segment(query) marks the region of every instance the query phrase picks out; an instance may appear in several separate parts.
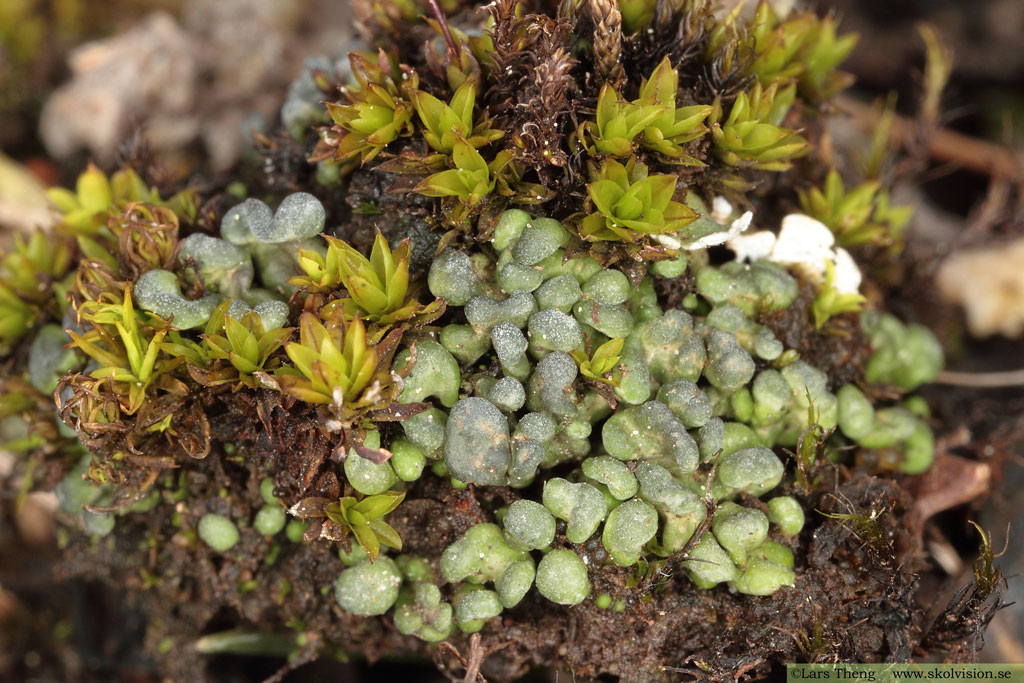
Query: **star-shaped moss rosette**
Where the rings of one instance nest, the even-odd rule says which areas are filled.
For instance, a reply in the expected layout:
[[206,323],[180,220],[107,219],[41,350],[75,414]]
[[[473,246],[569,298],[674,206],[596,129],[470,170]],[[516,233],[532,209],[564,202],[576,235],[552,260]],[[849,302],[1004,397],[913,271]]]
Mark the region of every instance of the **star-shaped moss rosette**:
[[763,86],[797,84],[802,97],[815,104],[833,97],[853,81],[850,75],[837,70],[838,65],[847,57],[857,43],[857,34],[836,35],[836,20],[831,16],[820,18],[809,12],[794,12],[785,21],[781,20],[768,0],[761,0],[750,22],[740,21],[739,8],[728,16],[713,30],[708,45],[708,55],[728,54],[732,66],[757,79]]
[[42,316],[60,316],[66,305],[66,294],[73,278],[70,272],[73,254],[71,240],[57,238],[37,228],[27,239],[21,233],[15,234],[13,250],[6,254],[0,253],[0,348],[9,347],[32,329],[33,322]]
[[156,188],[147,186],[141,177],[132,168],[125,168],[114,173],[109,179],[99,168],[91,164],[77,179],[75,192],[59,187],[47,189],[47,197],[60,213],[60,226],[66,233],[77,236],[94,235],[106,226],[108,218],[124,209],[130,202],[145,202],[167,207],[176,214],[187,220],[194,220],[197,208],[196,195],[194,189],[187,189],[163,201]]
[[457,138],[461,137],[475,149],[501,137],[504,132],[489,127],[489,122],[485,117],[474,123],[474,112],[477,88],[473,81],[467,80],[455,90],[449,103],[444,102],[436,97],[422,90],[411,90],[412,101],[422,125],[422,135],[431,148],[442,154],[453,154]]
[[80,333],[69,329],[72,345],[82,351],[98,364],[99,368],[89,373],[94,379],[109,380],[111,389],[118,398],[121,410],[128,415],[136,413],[143,405],[149,388],[161,378],[181,384],[170,378],[169,372],[181,363],[181,359],[162,356],[160,344],[168,330],[143,324],[134,307],[130,288],[127,288],[120,304],[97,302],[88,302],[79,307],[78,315],[86,330]]
[[780,126],[792,105],[796,90],[795,85],[779,90],[776,83],[765,89],[758,83],[748,92],[740,93],[733,104],[727,119],[723,121],[721,100],[716,100],[711,116],[715,157],[729,166],[766,171],[786,171],[792,166],[791,161],[806,154],[810,149],[808,142],[795,131]]
[[677,233],[697,218],[697,214],[685,204],[673,200],[678,179],[673,175],[649,175],[647,166],[632,158],[626,166],[612,158],[605,161],[591,183],[587,185],[588,196],[596,210],[580,222],[580,234],[586,241],[619,241],[632,243],[639,241],[642,237]]
[[333,149],[332,159],[338,163],[358,156],[363,163],[372,160],[389,144],[401,136],[411,134],[414,129],[413,120],[414,108],[407,94],[418,87],[418,74],[406,65],[394,66],[382,49],[375,64],[362,54],[354,52],[348,55],[356,87],[341,89],[349,104],[327,103],[326,107],[335,125],[330,131],[326,132],[313,156],[317,159],[328,158],[326,152]]
[[798,14],[788,21],[782,22],[768,1],[761,1],[758,5],[749,32],[749,44],[753,59],[748,70],[765,86],[778,82],[787,83],[802,73],[805,67],[799,57],[810,30],[817,20],[812,14]]
[[697,139],[709,131],[702,123],[710,114],[713,108],[709,105],[697,105],[677,107],[676,100],[678,89],[678,70],[673,67],[667,55],[659,64],[647,79],[641,84],[638,102],[651,101],[665,108],[644,128],[642,144],[644,148],[652,150],[680,164],[694,166],[703,166],[703,163],[686,152],[682,145]]
[[249,311],[237,319],[227,313],[232,303],[228,301],[220,305],[208,321],[202,344],[206,357],[213,363],[213,367],[189,368],[190,375],[202,384],[209,386],[234,382],[239,386],[254,388],[260,384],[259,373],[272,372],[280,363],[280,357],[274,353],[286,342],[293,332],[292,328],[265,329],[263,322],[257,312]]
[[602,88],[598,98],[595,120],[582,123],[577,131],[577,136],[591,155],[609,155],[617,157],[629,157],[633,151],[633,141],[657,118],[667,112],[669,106],[649,100],[633,102],[625,101],[615,89],[606,84]]
[[[382,545],[401,551],[402,540],[394,529],[384,521],[384,517],[398,507],[405,497],[405,492],[389,491],[359,499],[353,496],[338,497],[337,493],[332,497],[313,496],[302,499],[288,511],[300,520],[312,521],[304,536],[310,540],[320,538],[340,542],[345,550],[349,548],[348,538],[351,534],[372,562],[377,560]],[[339,488],[335,480],[335,491]],[[360,457],[355,454],[348,457]]]
[[593,381],[616,386],[620,383],[618,379],[610,375],[618,366],[623,345],[625,341],[623,338],[616,338],[606,342],[594,350],[593,354],[588,357],[586,353],[578,349],[571,350],[570,354],[579,367],[580,374]]
[[443,300],[437,299],[428,304],[423,304],[410,295],[409,280],[410,254],[410,241],[406,238],[393,253],[385,237],[378,232],[369,259],[345,242],[331,236],[323,235],[328,244],[325,254],[310,250],[299,250],[299,264],[305,274],[288,281],[311,292],[330,292],[343,286],[349,297],[332,300],[320,313],[329,318],[337,308],[349,319],[357,317],[369,321],[377,331],[370,336],[378,338],[392,326],[399,323],[422,324],[437,318],[444,310]]
[[365,326],[359,318],[346,321],[336,318],[326,326],[313,314],[306,312],[300,318],[300,341],[286,344],[285,350],[298,373],[283,373],[279,380],[283,391],[307,402],[325,404],[356,404],[377,373],[380,359],[375,348],[367,343]]
[[419,194],[455,200],[447,202],[446,220],[453,225],[463,225],[488,194],[494,191],[504,171],[510,168],[514,153],[508,150],[500,151],[490,163],[469,142],[456,133],[453,145],[452,158],[455,168],[446,170],[430,175],[419,183],[412,191]]
[[422,409],[418,407],[403,414],[386,413],[402,391],[401,373],[393,374],[390,367],[402,333],[399,329],[392,330],[377,344],[368,343],[365,326],[359,318],[346,320],[338,310],[324,324],[313,314],[305,311],[300,318],[300,341],[287,343],[284,350],[293,365],[282,365],[275,375],[282,391],[303,401],[325,406],[324,425],[327,432],[343,434],[341,447],[354,447],[365,457],[383,461],[388,458],[388,453],[361,448],[363,430],[359,423],[371,415],[375,421],[399,420]]
[[838,23],[833,16],[817,19],[810,28],[800,57],[805,67],[798,80],[800,94],[812,102],[817,103],[829,100],[853,83],[854,79],[851,74],[841,71],[837,68],[853,50],[859,39],[858,34],[845,34],[838,37],[836,32]]
[[867,180],[851,190],[847,191],[839,174],[833,169],[828,173],[823,188],[813,187],[806,191],[797,190],[801,207],[805,213],[829,227],[835,235],[837,243],[843,246],[854,246],[863,244],[886,245],[898,244],[904,228],[913,214],[913,206],[890,206],[888,192],[880,187],[880,183],[875,180]]

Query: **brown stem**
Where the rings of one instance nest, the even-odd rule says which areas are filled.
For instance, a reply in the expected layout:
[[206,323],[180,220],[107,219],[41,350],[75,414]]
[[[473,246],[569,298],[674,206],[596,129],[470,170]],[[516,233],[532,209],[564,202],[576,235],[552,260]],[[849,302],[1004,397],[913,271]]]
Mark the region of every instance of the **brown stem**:
[[975,372],[941,371],[935,383],[974,388],[998,388],[1024,386],[1024,368],[1016,370],[974,373]]
[[450,53],[457,58],[460,56],[459,48],[452,35],[446,18],[437,1],[438,0],[427,0],[434,15],[440,26]]
[[[945,128],[936,128],[930,135],[928,141],[929,157],[934,160],[952,163],[967,169],[995,177],[1002,177],[1014,181],[1024,181],[1024,166],[1011,150],[993,143],[964,135]],[[848,96],[839,96],[836,101],[839,108],[849,113],[852,119],[863,129],[871,131],[875,124],[875,116],[869,106]],[[896,115],[893,121],[890,142],[903,145],[919,139],[919,128],[915,120]]]

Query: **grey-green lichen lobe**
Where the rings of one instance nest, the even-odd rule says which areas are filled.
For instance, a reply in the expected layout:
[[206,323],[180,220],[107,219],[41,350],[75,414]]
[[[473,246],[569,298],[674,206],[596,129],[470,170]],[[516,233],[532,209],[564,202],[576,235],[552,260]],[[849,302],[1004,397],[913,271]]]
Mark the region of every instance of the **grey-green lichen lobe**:
[[697,440],[701,462],[707,462],[717,458],[723,452],[724,444],[724,431],[725,433],[724,421],[718,417],[713,417],[706,422],[703,426],[698,429],[697,436]]
[[400,437],[393,440],[388,448],[393,452],[389,462],[396,476],[403,481],[410,482],[417,480],[422,474],[427,463],[427,458],[421,449],[409,440]]
[[499,580],[511,565],[527,557],[526,552],[512,547],[506,542],[501,529],[497,525],[489,523],[480,523],[472,527],[462,536],[443,551],[440,563],[441,575],[449,582],[467,581],[478,584]]
[[866,312],[862,316],[862,327],[867,334],[874,351],[865,368],[865,380],[881,384],[894,384],[907,391],[912,391],[924,383],[934,380],[943,366],[944,358],[942,347],[928,329],[918,324],[905,324],[889,313]]
[[198,521],[198,536],[210,547],[219,552],[225,552],[235,546],[240,539],[237,527],[231,520],[224,516],[213,513],[207,513]]
[[838,425],[844,435],[856,441],[865,438],[872,432],[875,421],[875,409],[861,390],[854,385],[848,384],[840,388],[837,393],[838,409]]
[[727,392],[735,391],[750,382],[756,369],[753,359],[748,352],[743,349],[732,335],[713,328],[709,333],[707,341],[708,362],[705,371],[705,376],[712,386]]
[[555,531],[555,519],[543,505],[534,501],[522,499],[515,502],[507,509],[503,521],[505,532],[510,539],[528,549],[537,550],[548,547],[554,539]]
[[540,310],[555,309],[567,314],[571,312],[575,303],[579,301],[582,295],[581,287],[575,278],[567,274],[553,277],[543,282],[537,290],[535,290],[534,295]]
[[795,584],[794,562],[792,552],[783,545],[771,541],[767,541],[758,548],[750,552],[746,565],[741,574],[729,584],[740,593],[757,596],[771,595],[784,586],[791,586]]
[[583,474],[589,479],[605,486],[613,497],[623,502],[633,497],[639,488],[636,478],[624,462],[609,456],[599,456],[584,460],[581,466]]
[[367,559],[343,571],[338,577],[335,587],[335,598],[343,610],[362,616],[373,616],[383,614],[396,603],[402,581],[402,575],[394,560],[386,556],[380,556],[373,563]]
[[499,486],[504,484],[510,456],[510,437],[508,420],[495,405],[483,398],[471,397],[456,402],[449,413],[445,433],[445,462],[454,476],[462,481],[482,485]]
[[755,315],[759,309],[768,312],[788,307],[797,297],[799,289],[796,279],[778,264],[767,261],[759,261],[748,265],[732,261],[719,267],[702,267],[697,271],[696,286],[701,295],[714,304],[728,303],[737,306],[749,316]]
[[543,280],[543,273],[537,267],[525,266],[513,261],[503,263],[499,262],[496,282],[503,291],[509,292],[519,290],[526,292],[532,292],[540,286]]
[[511,322],[504,321],[494,326],[491,332],[491,343],[505,376],[523,381],[530,375],[531,366],[526,354],[528,347],[528,341],[521,329]]
[[405,420],[401,424],[407,438],[429,457],[441,457],[441,450],[445,442],[446,428],[448,414],[435,407],[432,407]]
[[583,335],[579,325],[575,319],[557,309],[544,309],[530,316],[528,320],[529,349],[535,357],[539,358],[553,351],[567,353],[575,349],[582,348],[584,343]]
[[221,296],[211,294],[196,300],[186,299],[182,294],[180,284],[176,275],[168,270],[154,269],[146,272],[136,282],[134,290],[135,298],[140,308],[166,319],[172,319],[172,326],[178,329],[191,329],[204,325],[222,300]]
[[614,562],[620,566],[631,566],[640,559],[644,547],[658,532],[658,513],[652,506],[640,500],[633,499],[614,508],[609,514],[604,526],[602,542]]
[[454,598],[454,612],[455,622],[464,633],[473,633],[479,631],[486,621],[497,616],[502,612],[503,606],[497,592],[476,586],[467,585],[461,588]]
[[433,295],[446,300],[450,306],[463,306],[473,297],[480,293],[480,284],[469,257],[463,252],[449,249],[442,252],[432,263],[428,276],[428,288]]
[[480,359],[491,346],[490,335],[484,332],[476,330],[469,325],[449,324],[442,329],[439,335],[439,341],[462,365],[471,365]]
[[687,571],[691,580],[699,588],[709,589],[720,583],[734,580],[740,574],[729,555],[714,538],[710,531],[703,534],[693,548],[689,551],[683,564]]
[[769,523],[767,516],[762,512],[726,501],[719,504],[712,520],[712,530],[717,541],[729,554],[734,563],[741,568],[746,564],[747,552],[761,545],[767,538]]
[[609,454],[621,460],[647,459],[657,462],[676,474],[687,474],[694,471],[698,464],[698,447],[682,423],[665,404],[658,401],[649,401],[641,406],[633,406],[617,412],[605,422],[602,432],[602,444]]
[[532,295],[527,291],[515,290],[505,300],[499,300],[489,296],[482,295],[471,298],[464,307],[466,318],[472,328],[477,332],[489,335],[492,329],[501,322],[509,322],[522,329],[536,310],[536,303]]
[[505,412],[515,412],[521,409],[526,401],[526,392],[521,382],[512,377],[504,377],[492,385],[485,397],[489,401]]
[[255,516],[253,522],[253,528],[262,535],[269,536],[273,536],[283,529],[287,521],[287,514],[282,506],[275,504],[268,504],[260,509]]
[[542,497],[544,506],[555,516],[567,522],[566,537],[570,542],[580,544],[585,542],[595,533],[608,512],[607,504],[601,491],[586,483],[573,483],[558,477],[547,480],[545,484]]
[[361,457],[352,449],[346,459],[344,465],[344,471],[347,480],[356,491],[365,495],[374,495],[382,493],[392,487],[396,481],[396,475],[390,462],[376,463],[369,459]]
[[533,218],[523,228],[516,243],[512,248],[512,255],[516,262],[524,266],[532,266],[539,263],[556,252],[560,248],[566,245],[570,240],[570,235],[558,221],[550,218]]
[[230,242],[200,233],[195,233],[185,238],[179,243],[178,260],[184,267],[185,277],[191,282],[201,281],[207,290],[221,293],[227,296],[234,297],[240,296],[251,288],[254,276],[254,269],[249,255],[242,249]]
[[801,532],[805,522],[805,514],[801,505],[796,499],[790,496],[781,496],[770,499],[767,504],[769,521],[778,527],[784,536],[791,537]]
[[542,444],[548,444],[555,436],[558,425],[555,420],[550,414],[543,412],[529,412],[518,421],[513,435],[514,439],[523,439],[536,441]]
[[297,192],[289,195],[283,199],[269,224],[265,221],[250,222],[250,228],[256,240],[268,244],[277,244],[313,238],[323,232],[326,220],[326,212],[321,202],[314,196],[305,192]]
[[720,459],[712,491],[718,498],[742,492],[757,496],[767,493],[781,482],[784,472],[784,465],[770,449],[762,446],[741,449]]
[[631,287],[628,278],[620,270],[608,269],[600,272],[588,279],[582,288],[582,296],[602,304],[613,305],[622,304],[629,300]]
[[496,583],[500,600],[505,608],[512,608],[520,602],[533,585],[536,571],[533,558],[527,557],[509,565]]
[[668,553],[680,552],[707,516],[705,502],[689,489],[684,486],[663,467],[649,462],[641,462],[636,465],[635,475],[639,483],[639,497],[651,505],[658,511],[662,521],[661,530],[661,545]]
[[417,580],[412,590],[403,588],[396,604],[394,615],[394,623],[397,630],[406,635],[415,635],[427,642],[438,642],[447,638],[451,633],[453,625],[453,607],[443,600],[439,587],[425,580]]
[[768,425],[776,422],[781,419],[785,411],[793,402],[792,390],[781,373],[773,369],[767,369],[760,372],[754,380],[751,388],[752,412],[750,419],[755,426]]
[[634,319],[626,306],[619,304],[607,304],[585,299],[578,302],[573,308],[573,314],[583,329],[591,328],[609,338],[626,338],[634,328]]
[[527,404],[530,409],[536,411],[547,411],[560,418],[570,418],[576,414],[577,408],[572,388],[578,374],[578,366],[571,356],[561,351],[556,351],[541,358],[536,364],[528,385]]
[[221,223],[221,234],[224,239],[237,246],[246,246],[256,242],[255,232],[259,231],[261,235],[270,232],[273,219],[273,213],[269,206],[259,199],[249,198],[225,213]]
[[658,382],[666,383],[680,379],[687,379],[695,382],[699,379],[707,361],[707,354],[703,340],[694,328],[692,316],[683,311],[673,309],[639,327],[634,333],[643,348],[644,357],[651,377]]
[[495,225],[491,242],[493,247],[499,252],[505,251],[516,242],[531,219],[527,212],[520,209],[510,209],[503,212]]
[[713,406],[705,393],[699,389],[696,383],[687,379],[679,379],[668,383],[659,388],[656,399],[667,406],[677,416],[687,429],[693,429],[702,427],[713,417]]
[[411,361],[412,365],[411,371],[405,378],[403,391],[399,398],[402,403],[413,403],[422,402],[431,397],[437,397],[443,406],[450,407],[458,400],[461,377],[458,362],[442,345],[432,339],[424,339],[419,341],[409,349],[404,349],[396,355],[393,367],[397,370],[404,369]]
[[537,568],[536,581],[538,592],[552,602],[563,605],[575,605],[581,603],[590,593],[590,584],[586,565],[576,553],[567,549],[555,549],[546,554],[541,560]]
[[46,395],[52,395],[60,378],[77,363],[77,357],[74,351],[65,347],[71,341],[66,332],[59,325],[49,324],[41,327],[29,349],[28,368],[30,382],[35,389]]

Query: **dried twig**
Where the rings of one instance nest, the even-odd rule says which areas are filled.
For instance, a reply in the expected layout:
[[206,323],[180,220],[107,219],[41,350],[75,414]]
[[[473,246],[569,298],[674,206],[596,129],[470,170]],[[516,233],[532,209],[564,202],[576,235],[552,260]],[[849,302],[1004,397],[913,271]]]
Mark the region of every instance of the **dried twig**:
[[979,373],[952,371],[945,370],[940,373],[934,383],[974,388],[1000,388],[1024,386],[1024,368],[1010,371],[981,372]]
[[[486,657],[496,651],[512,645],[512,640],[487,649],[482,648],[480,634],[475,632],[469,639],[469,655],[468,659],[461,654],[456,647],[445,641],[441,642],[437,651],[438,655],[442,650],[451,653],[465,669],[465,674],[461,683],[486,683],[484,676],[480,673],[480,669]],[[446,674],[450,680],[456,680],[453,676]]]
[[[1001,177],[1013,181],[1024,181],[1024,164],[1011,150],[993,143],[967,136],[945,128],[937,128],[929,136],[928,154],[932,160],[951,163],[963,168],[995,177]],[[848,96],[838,96],[836,102],[838,106],[849,114],[855,124],[867,131],[873,130],[877,122],[870,106]],[[893,120],[889,143],[901,146],[909,145],[920,139],[920,129],[917,121],[897,115]]]
[[479,633],[474,633],[470,638],[470,652],[469,661],[463,681],[463,683],[476,683],[478,679],[484,680],[480,672],[480,668],[485,658],[486,654],[480,643],[480,637]]

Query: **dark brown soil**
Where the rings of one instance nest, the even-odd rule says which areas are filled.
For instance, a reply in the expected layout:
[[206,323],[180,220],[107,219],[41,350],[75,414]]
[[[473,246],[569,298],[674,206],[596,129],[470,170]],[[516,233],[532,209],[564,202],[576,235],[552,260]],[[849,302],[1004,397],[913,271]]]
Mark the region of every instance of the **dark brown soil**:
[[[591,598],[575,608],[559,608],[532,596],[485,629],[476,647],[487,653],[482,672],[492,681],[513,680],[535,667],[560,665],[584,681],[605,673],[624,681],[678,680],[678,671],[725,681],[741,670],[749,677],[767,675],[789,661],[904,661],[921,645],[928,628],[918,602],[915,572],[922,569],[916,531],[908,525],[910,498],[896,483],[862,476],[841,485],[842,469],[821,472],[829,484],[805,502],[809,509],[853,517],[829,519],[816,515],[801,535],[790,543],[799,559],[797,586],[764,599],[739,596],[725,590],[697,591],[672,563],[651,564],[645,571],[601,565],[606,558],[597,540],[574,549],[590,561],[594,595],[604,592],[625,602],[624,612],[597,608]],[[333,547],[325,541],[297,545],[283,541],[273,565],[258,560],[269,552],[268,542],[251,529],[243,529],[240,543],[223,557],[212,552],[189,531],[204,512],[230,513],[235,519],[250,517],[261,503],[251,482],[260,480],[255,467],[228,463],[222,468],[212,462],[185,477],[190,507],[161,506],[158,513],[122,519],[112,547],[77,537],[59,566],[62,575],[118,585],[148,616],[146,642],[159,645],[156,669],[175,680],[195,680],[206,660],[190,646],[201,634],[239,624],[267,632],[285,632],[290,621],[302,618],[303,632],[374,660],[390,655],[420,653],[449,668],[459,668],[448,651],[396,633],[386,618],[364,619],[340,611],[332,597],[333,581],[344,567]],[[390,521],[408,543],[407,550],[437,560],[440,550],[472,524],[488,518],[472,494],[431,483],[416,490]],[[452,644],[467,658],[474,648],[466,637],[455,637]],[[285,581],[292,587],[285,598],[281,591]]]

